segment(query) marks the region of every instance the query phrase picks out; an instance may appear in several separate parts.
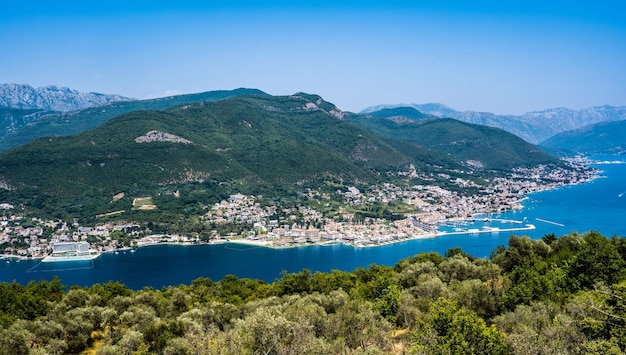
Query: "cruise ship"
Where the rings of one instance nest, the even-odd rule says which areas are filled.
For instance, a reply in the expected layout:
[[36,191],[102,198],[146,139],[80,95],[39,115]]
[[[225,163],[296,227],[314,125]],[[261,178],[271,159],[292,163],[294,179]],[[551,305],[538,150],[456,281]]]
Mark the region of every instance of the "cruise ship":
[[52,244],[53,250],[52,254],[44,258],[42,262],[72,261],[85,260],[92,260],[100,256],[100,253],[96,250],[90,249],[88,242],[60,242]]

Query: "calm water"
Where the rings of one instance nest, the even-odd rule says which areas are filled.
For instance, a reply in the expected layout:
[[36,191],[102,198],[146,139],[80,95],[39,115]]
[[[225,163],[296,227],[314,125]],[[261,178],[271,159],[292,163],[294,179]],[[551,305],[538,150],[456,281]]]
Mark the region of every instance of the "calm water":
[[[194,246],[190,247],[164,245],[141,248],[135,253],[106,254],[93,261],[42,264],[38,261],[0,262],[0,281],[16,281],[26,283],[31,280],[50,279],[55,275],[59,276],[65,285],[88,285],[114,280],[119,281],[136,290],[148,285],[157,288],[168,285],[187,284],[197,277],[208,277],[216,281],[228,274],[272,281],[279,276],[282,270],[294,272],[307,268],[313,271],[350,270],[373,263],[393,265],[401,259],[421,252],[434,251],[442,254],[450,248],[458,246],[474,256],[487,257],[496,246],[505,245],[511,233],[500,233],[445,236],[433,239],[415,240],[380,247],[356,248],[339,245],[295,248],[280,250],[231,244]],[[626,236],[626,164],[600,166],[606,177],[587,184],[563,188],[559,190],[532,194],[525,203],[525,210],[504,214],[499,217],[521,220],[525,218],[536,226],[537,230],[520,232],[536,239],[553,232],[559,236],[574,231],[582,232],[596,230],[607,236],[615,235]],[[563,227],[537,220],[537,218],[565,225]],[[506,228],[508,226],[493,223],[494,227]],[[480,228],[484,224],[480,221],[476,227]],[[608,157],[613,160],[625,158]]]

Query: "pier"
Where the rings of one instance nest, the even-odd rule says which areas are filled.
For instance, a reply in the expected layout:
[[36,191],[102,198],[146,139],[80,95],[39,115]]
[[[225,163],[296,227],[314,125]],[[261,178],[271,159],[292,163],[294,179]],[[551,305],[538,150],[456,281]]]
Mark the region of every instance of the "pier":
[[534,218],[538,221],[554,225],[562,227],[566,226],[563,224],[539,218]]
[[449,232],[440,232],[435,236],[450,235],[474,234],[485,233],[494,233],[509,232],[518,231],[533,230],[537,228],[533,225],[527,223],[525,227],[509,228],[502,228],[476,229],[470,229],[461,231]]

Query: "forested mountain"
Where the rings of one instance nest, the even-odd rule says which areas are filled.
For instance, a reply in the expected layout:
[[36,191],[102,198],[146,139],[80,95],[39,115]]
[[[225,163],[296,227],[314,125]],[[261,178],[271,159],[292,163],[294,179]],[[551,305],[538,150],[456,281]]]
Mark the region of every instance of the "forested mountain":
[[436,253],[423,253],[400,261],[394,266],[375,265],[350,271],[286,273],[272,283],[229,275],[218,281],[200,277],[188,285],[173,286],[157,290],[150,288],[134,291],[117,282],[67,289],[60,280],[32,282],[27,285],[0,283],[0,354],[78,354],[84,351],[101,355],[116,354],[494,354],[623,354],[626,349],[626,239],[616,237],[608,239],[592,231],[584,235],[546,236],[541,240],[512,236],[506,248],[502,246],[493,251],[491,260],[476,259],[457,248],[450,249],[444,257]]
[[388,118],[401,121],[404,119],[418,120],[428,118],[437,118],[437,116],[421,112],[414,108],[410,107],[399,107],[395,108],[382,109],[368,114],[370,116],[382,118]]
[[405,115],[398,116],[380,115],[380,110],[371,115],[354,115],[349,117],[357,122],[369,128],[386,136],[423,146],[444,154],[448,154],[461,162],[474,166],[481,166],[487,169],[505,170],[518,166],[534,166],[540,164],[559,164],[557,159],[518,137],[501,129],[462,122],[454,119],[443,118],[427,119],[416,114],[411,114],[418,120]]
[[554,153],[563,153],[604,154],[612,155],[617,154],[626,154],[626,120],[622,121],[610,122],[604,122],[561,133],[546,140],[539,145],[543,148]]
[[[267,95],[239,96],[215,102],[203,102],[181,106],[163,111],[137,111],[116,117],[95,129],[70,137],[56,137],[40,139],[6,152],[0,155],[0,179],[6,189],[4,193],[9,200],[14,199],[57,213],[66,212],[95,214],[128,207],[134,197],[168,194],[186,185],[198,185],[195,199],[212,201],[218,191],[232,185],[242,191],[270,191],[275,194],[315,185],[328,179],[338,179],[352,182],[373,183],[385,178],[387,171],[400,171],[413,164],[420,169],[429,169],[434,161],[440,167],[455,169],[462,166],[446,156],[412,144],[388,140],[351,121],[343,119],[344,114],[333,105],[314,95],[298,94],[279,98]],[[113,201],[113,196],[123,192],[126,197]]]
[[14,124],[11,130],[7,132],[6,136],[0,134],[0,151],[9,149],[42,137],[61,136],[67,136],[80,133],[97,127],[112,118],[129,112],[145,110],[162,110],[190,103],[206,101],[215,101],[236,96],[250,94],[264,94],[261,90],[243,89],[210,91],[196,94],[180,95],[155,99],[123,101],[112,102],[102,106],[86,108],[78,111],[62,112],[53,112],[41,111],[35,118],[27,120],[26,124]]
[[530,112],[520,115],[500,115],[487,112],[465,111],[457,111],[444,105],[443,104],[425,104],[379,105],[367,108],[360,113],[368,114],[385,109],[407,107],[416,109],[424,113],[444,118],[453,118],[464,122],[500,128],[516,135],[531,143],[536,144],[545,140],[552,136],[562,132],[579,128],[600,122],[626,120],[626,107],[598,106],[580,110],[573,110],[565,108],[559,108]]

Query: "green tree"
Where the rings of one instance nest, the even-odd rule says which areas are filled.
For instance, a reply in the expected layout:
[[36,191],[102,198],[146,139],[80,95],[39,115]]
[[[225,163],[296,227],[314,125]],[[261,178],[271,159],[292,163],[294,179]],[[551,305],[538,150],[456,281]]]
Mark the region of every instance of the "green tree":
[[[415,335],[416,342],[411,351],[418,353],[424,352],[431,354],[509,354],[510,350],[505,340],[505,336],[493,325],[487,326],[484,321],[473,312],[460,308],[453,302],[444,298],[440,298],[432,304],[425,320]],[[431,337],[434,333],[436,338]]]
[[569,272],[569,276],[572,281],[572,290],[587,289],[598,283],[610,285],[622,280],[626,277],[626,265],[615,244],[610,240],[604,237],[597,232],[590,232],[584,235],[584,243],[572,263]]

